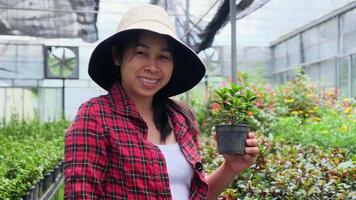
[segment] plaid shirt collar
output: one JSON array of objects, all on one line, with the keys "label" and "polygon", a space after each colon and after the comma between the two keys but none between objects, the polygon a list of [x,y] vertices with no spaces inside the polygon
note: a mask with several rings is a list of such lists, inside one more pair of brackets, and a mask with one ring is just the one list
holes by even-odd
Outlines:
[{"label": "plaid shirt collar", "polygon": [[127,94],[119,83],[120,82],[116,82],[111,88],[109,91],[108,95],[111,106],[115,112],[125,116],[130,116],[141,119],[141,117],[138,111],[137,110],[135,105],[133,101]]}]

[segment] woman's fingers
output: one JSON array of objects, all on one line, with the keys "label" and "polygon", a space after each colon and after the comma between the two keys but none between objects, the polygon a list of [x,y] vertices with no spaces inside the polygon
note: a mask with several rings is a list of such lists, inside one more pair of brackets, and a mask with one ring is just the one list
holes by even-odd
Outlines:
[{"label": "woman's fingers", "polygon": [[255,133],[253,132],[249,132],[248,135],[248,139],[252,139],[256,138]]},{"label": "woman's fingers", "polygon": [[257,147],[246,147],[245,150],[246,154],[248,154],[252,156],[257,156],[259,152],[259,148]]},{"label": "woman's fingers", "polygon": [[244,157],[247,162],[251,164],[255,163],[257,159],[257,156],[253,156],[249,154],[245,154]]},{"label": "woman's fingers", "polygon": [[[248,137],[248,139],[246,141],[246,146],[245,151],[248,156],[252,157],[256,157],[258,155],[259,151],[258,144],[258,140],[257,140],[254,132],[249,132]],[[250,158],[253,159],[255,158]]]},{"label": "woman's fingers", "polygon": [[258,146],[258,140],[256,139],[247,139],[246,141],[246,145],[250,147],[254,147]]}]

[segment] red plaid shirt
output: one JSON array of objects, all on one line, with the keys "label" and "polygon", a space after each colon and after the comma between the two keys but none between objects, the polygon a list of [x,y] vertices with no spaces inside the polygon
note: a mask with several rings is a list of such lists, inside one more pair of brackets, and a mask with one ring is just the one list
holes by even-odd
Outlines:
[{"label": "red plaid shirt", "polygon": [[[137,199],[171,199],[170,189],[165,159],[159,148],[147,141],[147,126],[137,111],[132,100],[123,91],[119,84],[115,84],[107,95],[94,98],[81,105],[75,118],[65,137],[65,159],[64,174],[65,180],[64,193],[64,199],[126,199],[130,200]],[[206,199],[208,187],[204,177],[197,138],[198,133],[187,127],[186,118],[175,109],[169,107],[169,115],[172,122],[175,135],[185,157],[195,170],[195,174],[191,184],[190,193],[190,199]]]}]

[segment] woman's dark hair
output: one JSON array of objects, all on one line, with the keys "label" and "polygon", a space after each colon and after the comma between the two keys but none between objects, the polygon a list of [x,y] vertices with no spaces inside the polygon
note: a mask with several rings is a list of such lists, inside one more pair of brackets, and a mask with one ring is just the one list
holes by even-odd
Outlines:
[{"label": "woman's dark hair", "polygon": [[[169,119],[168,108],[171,107],[175,109],[184,115],[188,123],[188,127],[194,128],[194,116],[191,111],[188,107],[184,105],[171,100],[167,97],[160,95],[158,92],[153,98],[153,105],[154,123],[156,127],[160,132],[160,136],[161,142],[165,142],[166,138],[171,134],[173,126],[171,127]],[[119,47],[116,52],[119,59],[121,59],[126,49],[131,45],[135,46],[138,44],[140,36],[143,31],[137,30],[132,30],[134,31],[129,31],[125,33],[128,36],[122,38],[127,38],[126,40],[122,40],[113,46]],[[167,36],[166,38],[169,48],[172,53],[173,57],[173,63],[175,63],[175,58],[174,54],[175,50],[173,40]],[[121,75],[119,75],[119,81],[121,84]]]},{"label": "woman's dark hair", "polygon": [[156,95],[153,100],[154,120],[154,122],[157,128],[160,132],[160,136],[161,142],[165,142],[166,138],[169,136],[172,131],[173,127],[171,127],[171,123],[169,121],[168,109],[170,108],[174,109],[180,113],[185,117],[187,124],[187,125],[190,130],[197,131],[194,122],[195,122],[195,118],[194,114],[190,108],[186,105],[181,102],[175,101],[168,98],[161,98],[160,96]]}]

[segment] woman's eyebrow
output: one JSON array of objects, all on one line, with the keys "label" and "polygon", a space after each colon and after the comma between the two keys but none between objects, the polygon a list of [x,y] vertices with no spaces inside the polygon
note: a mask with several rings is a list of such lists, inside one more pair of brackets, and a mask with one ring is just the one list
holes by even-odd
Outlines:
[{"label": "woman's eyebrow", "polygon": [[135,46],[138,47],[149,48],[149,46],[145,44],[141,43],[139,43]]},{"label": "woman's eyebrow", "polygon": [[[149,45],[143,43],[139,43],[135,46],[137,47],[150,48]],[[162,48],[161,51],[165,51],[169,53],[173,53],[172,52],[169,48]]]}]

